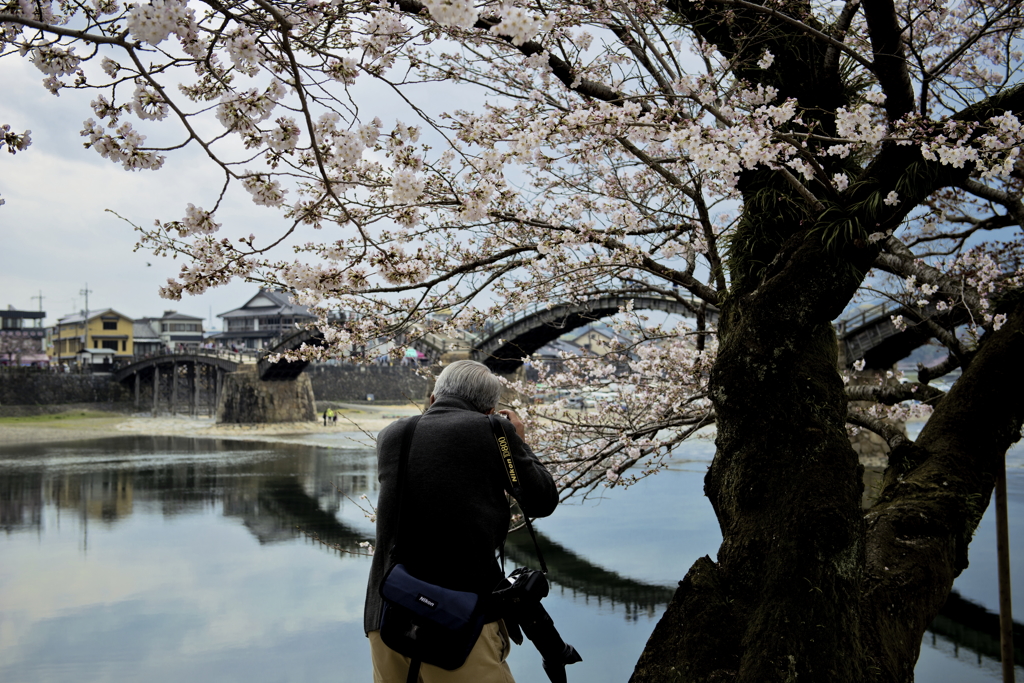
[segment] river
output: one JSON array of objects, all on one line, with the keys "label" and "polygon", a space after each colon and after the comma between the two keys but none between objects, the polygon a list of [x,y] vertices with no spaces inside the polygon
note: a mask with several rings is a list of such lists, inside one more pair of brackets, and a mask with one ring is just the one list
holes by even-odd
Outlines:
[{"label": "river", "polygon": [[[373,539],[373,526],[360,507],[360,496],[377,497],[373,455],[367,448],[306,444],[275,444],[178,437],[132,437],[0,448],[0,680],[6,683],[162,681],[366,683],[371,680],[367,642],[362,633],[362,606],[369,561],[359,543]],[[676,582],[697,557],[716,554],[720,538],[715,517],[702,491],[702,479],[714,450],[710,441],[695,441],[682,448],[667,471],[584,503],[561,506],[552,517],[538,521],[554,586],[544,603],[564,638],[578,648],[585,661],[569,667],[569,681],[625,683]],[[923,683],[999,682],[998,646],[986,625],[997,608],[994,526],[990,508],[970,548],[970,566],[955,584],[959,610],[940,618],[925,638],[916,678]],[[1024,456],[1018,448],[1010,454],[1009,492],[1011,547],[1017,557],[1024,543]],[[544,682],[539,655],[529,644],[514,649],[509,662],[519,683]],[[532,545],[525,533],[509,545],[510,564],[531,561]],[[1014,573],[1018,622],[1024,618],[1024,562],[1016,562]]]}]

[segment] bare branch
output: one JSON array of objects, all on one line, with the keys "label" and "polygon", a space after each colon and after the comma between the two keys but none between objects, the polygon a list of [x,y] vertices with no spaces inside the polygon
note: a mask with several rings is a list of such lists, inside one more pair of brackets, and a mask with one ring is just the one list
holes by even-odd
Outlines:
[{"label": "bare branch", "polygon": [[887,405],[894,405],[904,401],[913,400],[934,406],[945,396],[945,392],[921,382],[879,385],[861,385],[847,386],[846,391],[847,396],[850,401],[871,401]]},{"label": "bare branch", "polygon": [[855,425],[864,428],[880,436],[884,439],[891,450],[910,441],[902,432],[895,427],[879,419],[866,414],[862,411],[850,408],[847,414],[847,423]]}]

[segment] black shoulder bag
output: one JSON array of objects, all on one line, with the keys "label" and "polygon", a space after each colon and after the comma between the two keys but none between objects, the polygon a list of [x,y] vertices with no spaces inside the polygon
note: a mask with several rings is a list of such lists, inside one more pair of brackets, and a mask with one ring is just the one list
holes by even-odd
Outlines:
[{"label": "black shoulder bag", "polygon": [[448,670],[455,670],[464,664],[475,644],[485,622],[484,601],[477,593],[453,590],[422,581],[411,575],[400,561],[402,511],[407,504],[403,495],[408,456],[419,415],[407,424],[402,439],[396,493],[399,502],[396,529],[396,542],[390,550],[390,566],[380,586],[380,592],[384,605],[380,628],[381,639],[389,648],[412,659],[406,683],[416,683],[421,661]]}]

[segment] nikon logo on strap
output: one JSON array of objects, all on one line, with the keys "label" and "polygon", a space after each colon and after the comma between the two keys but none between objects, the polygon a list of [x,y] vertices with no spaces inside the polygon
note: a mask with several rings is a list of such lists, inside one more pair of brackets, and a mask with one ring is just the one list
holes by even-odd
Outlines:
[{"label": "nikon logo on strap", "polygon": [[516,484],[518,480],[510,450],[505,436],[500,436],[497,440],[502,457],[505,459],[509,478],[512,484]]}]

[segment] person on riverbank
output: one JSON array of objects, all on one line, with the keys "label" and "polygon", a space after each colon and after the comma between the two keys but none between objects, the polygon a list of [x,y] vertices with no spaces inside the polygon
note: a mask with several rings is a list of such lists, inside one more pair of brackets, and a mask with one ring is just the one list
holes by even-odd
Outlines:
[{"label": "person on riverbank", "polygon": [[329,423],[332,424],[337,421],[336,420],[335,412],[330,408],[328,408],[325,413],[325,425],[326,427]]},{"label": "person on riverbank", "polygon": [[[504,385],[481,363],[465,360],[448,365],[436,380],[429,407],[414,428],[401,500],[398,496],[397,483],[402,437],[410,418],[400,419],[382,430],[377,439],[378,478],[380,482],[375,549],[368,582],[363,625],[370,641],[375,683],[405,683],[411,661],[384,644],[379,634],[383,604],[379,592],[399,531],[396,527],[399,506],[416,513],[401,516],[402,561],[409,573],[426,582],[456,590],[475,592],[486,598],[504,577],[495,553],[504,543],[510,520],[510,508],[505,492],[508,482],[488,416],[495,412]],[[422,663],[418,680],[422,683],[514,683],[506,660],[510,647],[509,636],[501,619],[486,624],[465,664],[452,672]],[[515,429],[506,432],[523,491],[520,502],[524,514],[537,518],[551,514],[558,503],[558,494],[553,479],[526,443],[525,425],[513,410],[499,410]]]}]

